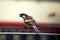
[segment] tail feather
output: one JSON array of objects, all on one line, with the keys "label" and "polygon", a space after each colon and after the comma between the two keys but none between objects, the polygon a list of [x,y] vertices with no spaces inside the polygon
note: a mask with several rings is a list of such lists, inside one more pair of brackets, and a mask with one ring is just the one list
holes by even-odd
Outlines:
[{"label": "tail feather", "polygon": [[38,28],[36,27],[38,26],[33,26],[33,27],[37,34],[38,33],[40,32]]}]

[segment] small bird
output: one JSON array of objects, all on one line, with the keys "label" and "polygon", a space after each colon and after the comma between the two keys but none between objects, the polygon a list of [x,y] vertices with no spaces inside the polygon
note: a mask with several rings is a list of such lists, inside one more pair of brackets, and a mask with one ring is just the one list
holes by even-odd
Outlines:
[{"label": "small bird", "polygon": [[37,34],[38,33],[40,32],[36,25],[36,23],[32,16],[30,16],[24,13],[20,13],[22,14],[19,14],[19,17],[23,18],[26,25],[27,23],[28,27],[33,27]]}]

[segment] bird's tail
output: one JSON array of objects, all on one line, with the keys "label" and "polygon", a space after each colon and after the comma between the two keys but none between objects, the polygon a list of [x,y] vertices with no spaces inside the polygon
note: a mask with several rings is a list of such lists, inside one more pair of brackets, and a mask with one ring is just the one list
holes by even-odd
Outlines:
[{"label": "bird's tail", "polygon": [[37,32],[35,33],[39,33],[40,32],[38,28],[36,28],[38,27],[34,25],[33,27],[32,25],[33,29]]}]

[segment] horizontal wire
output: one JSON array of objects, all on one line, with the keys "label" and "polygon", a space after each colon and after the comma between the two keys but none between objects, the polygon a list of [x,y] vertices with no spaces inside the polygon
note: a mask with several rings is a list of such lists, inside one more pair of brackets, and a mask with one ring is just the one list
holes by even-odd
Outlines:
[{"label": "horizontal wire", "polygon": [[60,34],[54,33],[30,33],[18,32],[0,32],[0,34],[26,34],[26,35],[30,34],[33,35],[31,34],[37,35],[35,34],[42,35],[60,35]]}]

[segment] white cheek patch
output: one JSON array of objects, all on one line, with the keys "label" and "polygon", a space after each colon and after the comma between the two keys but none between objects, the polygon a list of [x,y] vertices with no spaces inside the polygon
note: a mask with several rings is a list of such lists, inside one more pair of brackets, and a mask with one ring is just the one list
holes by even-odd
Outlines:
[{"label": "white cheek patch", "polygon": [[22,17],[25,18],[25,16]]}]

